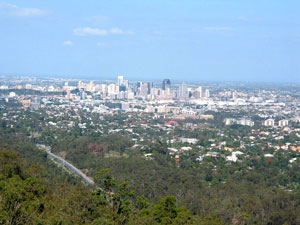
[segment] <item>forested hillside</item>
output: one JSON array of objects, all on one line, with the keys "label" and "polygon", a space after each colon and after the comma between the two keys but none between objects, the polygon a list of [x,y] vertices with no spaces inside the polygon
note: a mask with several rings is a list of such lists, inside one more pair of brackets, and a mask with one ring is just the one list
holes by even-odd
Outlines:
[{"label": "forested hillside", "polygon": [[105,157],[105,148],[126,149],[131,145],[117,136],[100,137],[99,142],[103,146],[98,146],[97,138],[81,137],[63,146],[69,150],[67,158],[81,168],[91,167],[89,172],[96,182],[105,191],[96,191],[82,184],[79,179],[64,172],[47,159],[45,153],[37,149],[33,143],[22,133],[22,129],[15,129],[1,128],[1,136],[0,140],[1,176],[0,192],[1,196],[0,215],[2,224],[279,224],[300,224],[300,192],[296,189],[291,191],[281,188],[280,184],[284,185],[290,179],[299,180],[299,165],[295,164],[290,168],[288,177],[277,176],[280,166],[279,162],[270,162],[263,160],[252,160],[252,164],[256,166],[258,170],[246,170],[240,165],[230,165],[216,164],[223,167],[222,173],[217,172],[218,168],[208,161],[197,167],[191,162],[184,161],[179,164],[169,160],[164,152],[167,151],[162,143],[157,143],[151,147],[156,149],[151,160],[140,157],[134,153],[121,157]]},{"label": "forested hillside", "polygon": [[58,182],[53,179],[47,180],[43,175],[43,169],[33,166],[24,159],[19,153],[12,151],[8,151],[0,149],[0,170],[1,174],[0,179],[0,223],[3,224],[207,224],[208,221],[219,223],[221,219],[209,217],[202,219],[192,215],[187,209],[177,206],[175,197],[169,196],[164,197],[156,204],[151,203],[144,197],[135,195],[126,182],[119,184],[111,177],[108,170],[103,170],[99,172],[99,181],[103,186],[104,190],[93,191],[84,186],[79,184],[73,185],[63,182]]}]

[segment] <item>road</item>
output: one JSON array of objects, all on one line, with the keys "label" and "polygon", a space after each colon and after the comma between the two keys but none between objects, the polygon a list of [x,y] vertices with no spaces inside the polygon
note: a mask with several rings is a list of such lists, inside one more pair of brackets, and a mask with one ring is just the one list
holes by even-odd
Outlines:
[{"label": "road", "polygon": [[52,153],[51,152],[51,147],[42,145],[37,145],[38,148],[46,151],[48,157],[58,162],[68,169],[74,174],[82,178],[85,183],[89,185],[95,185],[94,181],[88,177],[77,168],[70,163],[65,160],[62,158]]}]

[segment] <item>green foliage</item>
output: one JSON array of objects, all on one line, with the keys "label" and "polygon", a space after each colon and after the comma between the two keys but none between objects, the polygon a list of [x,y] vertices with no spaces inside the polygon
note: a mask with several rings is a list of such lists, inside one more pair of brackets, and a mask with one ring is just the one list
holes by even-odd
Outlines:
[{"label": "green foliage", "polygon": [[31,221],[38,221],[41,214],[44,210],[44,203],[43,198],[46,192],[45,188],[40,181],[33,177],[28,176],[24,171],[22,167],[24,167],[24,162],[18,153],[0,150],[0,170],[1,174],[0,183],[0,218],[1,224],[28,224],[33,222]]},{"label": "green foliage", "polygon": [[33,178],[22,179],[18,176],[14,176],[4,181],[0,182],[0,186],[1,200],[0,209],[1,213],[0,216],[1,224],[29,224],[34,221],[38,221],[41,213],[44,211],[44,204],[43,197],[45,193],[45,189],[42,184]]},{"label": "green foliage", "polygon": [[[214,113],[216,120],[209,122],[190,119],[184,122],[199,123],[208,128],[189,130],[179,127],[171,131],[149,127],[136,126],[136,114],[129,119],[122,114],[103,117],[101,132],[95,132],[94,127],[90,124],[86,130],[79,128],[78,123],[89,123],[84,112],[70,112],[70,115],[80,115],[81,119],[74,122],[75,126],[66,131],[59,127],[51,128],[40,125],[41,121],[60,122],[53,117],[48,119],[42,109],[40,113],[21,112],[20,117],[31,116],[30,120],[18,120],[15,124],[11,121],[0,121],[0,147],[9,151],[0,150],[0,223],[5,224],[155,224],[291,224],[300,224],[300,191],[300,165],[299,160],[291,164],[288,160],[299,157],[296,153],[267,147],[269,136],[252,146],[247,138],[251,132],[251,128],[243,126],[224,127],[221,131],[227,135],[221,136],[215,128],[223,127],[223,120],[226,114]],[[92,191],[73,177],[63,172],[48,160],[46,153],[35,148],[35,143],[50,144],[53,152],[61,154],[80,169],[86,169],[88,175],[95,178],[96,183],[104,189]],[[180,161],[175,163],[174,156],[169,154],[169,147],[179,148],[187,144],[167,142],[174,137],[184,137],[197,138],[199,141],[190,152],[180,153]],[[212,143],[226,141],[226,146],[237,149],[246,144],[239,162],[226,162],[224,158],[231,154],[222,149],[211,148]],[[209,149],[220,152],[220,157],[206,157],[201,163],[196,160],[200,155],[204,155]],[[294,134],[272,143],[277,145],[298,140],[298,136]],[[121,129],[128,123],[132,124],[132,136]],[[140,122],[151,124],[163,124],[163,119]],[[144,159],[143,153],[152,153],[151,159]],[[264,158],[265,153],[275,154],[273,158]],[[133,147],[132,137],[136,138],[138,147]],[[65,116],[64,120],[70,120],[69,116]],[[112,131],[121,128],[119,132]]]}]

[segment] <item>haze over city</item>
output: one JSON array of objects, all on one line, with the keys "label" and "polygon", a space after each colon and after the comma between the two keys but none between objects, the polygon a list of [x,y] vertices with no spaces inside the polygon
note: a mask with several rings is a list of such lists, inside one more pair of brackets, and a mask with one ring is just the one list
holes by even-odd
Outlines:
[{"label": "haze over city", "polygon": [[167,77],[173,80],[184,81],[233,81],[278,82],[300,82],[300,65],[297,61],[300,57],[300,2],[295,0],[281,1],[255,1],[251,0],[241,1],[237,0],[223,1],[218,0],[204,1],[155,0],[149,1],[97,1],[93,0],[83,1],[42,1],[32,0],[24,1],[0,1],[0,32],[1,38],[0,75],[54,76],[102,79],[113,79],[118,75],[123,75],[132,80],[159,80]]}]

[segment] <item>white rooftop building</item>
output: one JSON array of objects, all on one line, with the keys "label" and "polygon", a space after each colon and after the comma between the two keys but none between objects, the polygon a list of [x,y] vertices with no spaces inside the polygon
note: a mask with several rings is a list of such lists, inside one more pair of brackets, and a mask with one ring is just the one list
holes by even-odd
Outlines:
[{"label": "white rooftop building", "polygon": [[289,122],[288,120],[280,120],[278,124],[280,127],[284,127],[288,126]]},{"label": "white rooftop building", "polygon": [[274,127],[275,126],[275,122],[274,119],[269,119],[265,120],[263,124],[265,125],[263,126],[269,126]]}]

